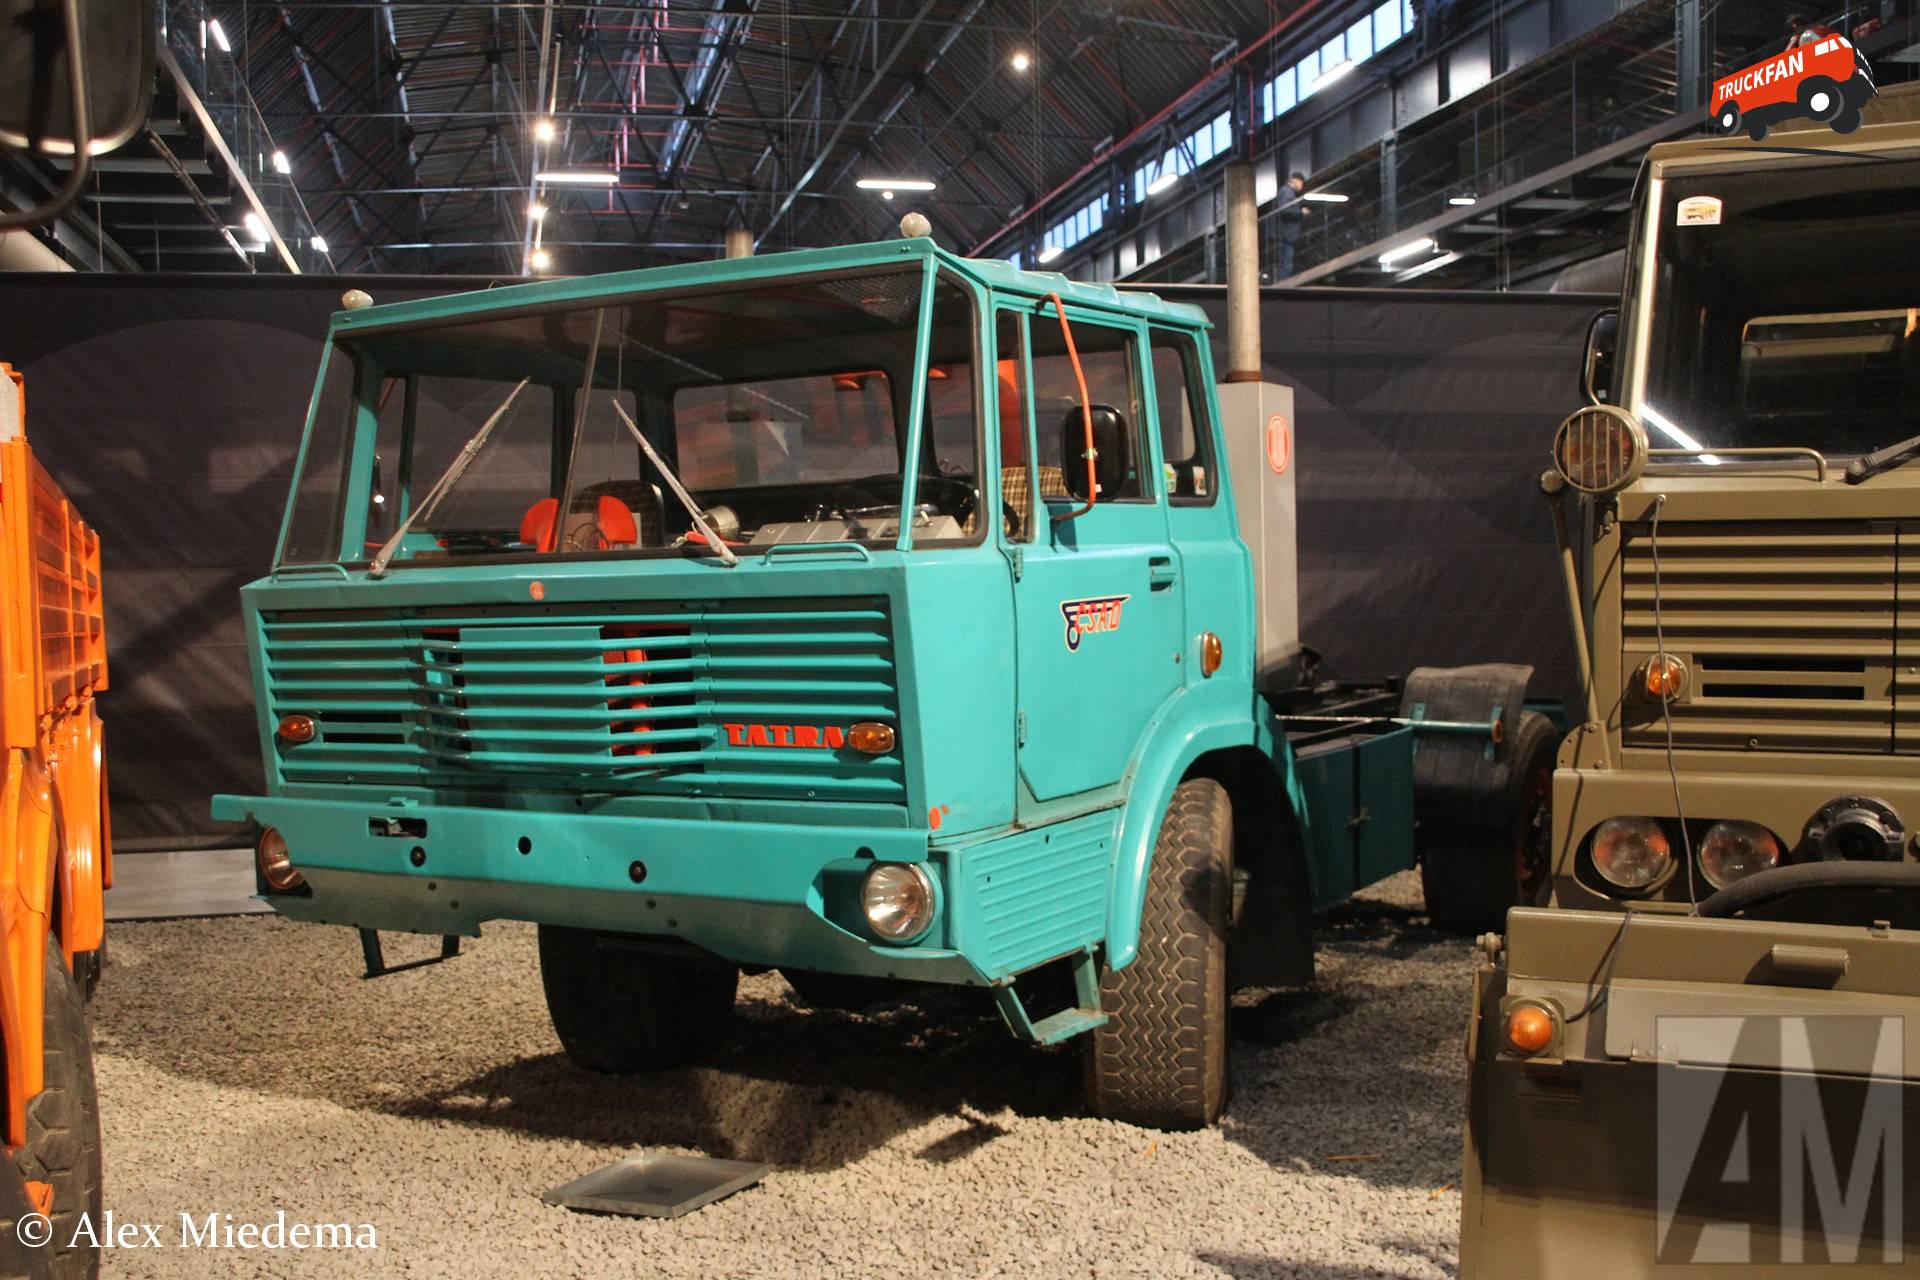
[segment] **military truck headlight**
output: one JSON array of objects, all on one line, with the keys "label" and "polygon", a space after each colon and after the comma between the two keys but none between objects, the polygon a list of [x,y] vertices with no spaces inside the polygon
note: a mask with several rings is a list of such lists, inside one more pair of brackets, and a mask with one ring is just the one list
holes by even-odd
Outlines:
[{"label": "military truck headlight", "polygon": [[932,924],[935,904],[934,886],[930,875],[919,864],[899,863],[879,863],[868,872],[862,890],[863,910],[870,929],[881,941],[897,944],[910,943],[924,934]]},{"label": "military truck headlight", "polygon": [[1645,429],[1632,415],[1616,406],[1600,405],[1581,408],[1562,422],[1553,443],[1554,468],[1572,487],[1590,494],[1612,493],[1629,485],[1645,470],[1649,445]]},{"label": "military truck headlight", "polygon": [[1701,869],[1707,881],[1717,890],[1759,872],[1779,866],[1782,851],[1779,841],[1765,827],[1746,821],[1721,821],[1712,826],[1701,843],[1699,854]]},{"label": "military truck headlight", "polygon": [[1658,822],[1648,817],[1617,817],[1601,823],[1594,833],[1591,852],[1595,868],[1609,883],[1623,890],[1636,891],[1652,887],[1671,871],[1673,858],[1667,835]]},{"label": "military truck headlight", "polygon": [[256,862],[262,877],[268,888],[274,892],[287,893],[298,889],[305,884],[304,877],[292,863],[286,840],[277,830],[271,826],[263,828],[256,846]]}]

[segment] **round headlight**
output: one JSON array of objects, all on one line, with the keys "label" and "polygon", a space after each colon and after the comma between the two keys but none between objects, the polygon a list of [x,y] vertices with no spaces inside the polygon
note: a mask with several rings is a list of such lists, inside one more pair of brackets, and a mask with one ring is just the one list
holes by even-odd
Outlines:
[{"label": "round headlight", "polygon": [[934,890],[930,875],[918,864],[880,863],[867,874],[862,891],[863,910],[869,926],[877,938],[888,943],[909,943],[924,934],[932,923],[934,910]]},{"label": "round headlight", "polygon": [[262,829],[256,848],[256,861],[262,877],[269,889],[275,892],[290,892],[304,885],[304,877],[292,863],[285,838],[273,826]]},{"label": "round headlight", "polygon": [[1572,486],[1586,493],[1609,493],[1623,488],[1638,478],[1646,465],[1649,445],[1645,429],[1632,415],[1616,406],[1601,405],[1585,407],[1566,418],[1557,431],[1553,446],[1553,459],[1557,471]]},{"label": "round headlight", "polygon": [[1780,843],[1765,827],[1745,821],[1722,821],[1711,826],[1700,846],[1699,855],[1701,868],[1706,880],[1717,890],[1758,872],[1779,866],[1781,855]]},{"label": "round headlight", "polygon": [[1673,857],[1668,839],[1659,823],[1647,817],[1620,817],[1604,821],[1595,831],[1592,847],[1592,859],[1596,869],[1610,884],[1625,890],[1642,890],[1654,885],[1672,870]]}]

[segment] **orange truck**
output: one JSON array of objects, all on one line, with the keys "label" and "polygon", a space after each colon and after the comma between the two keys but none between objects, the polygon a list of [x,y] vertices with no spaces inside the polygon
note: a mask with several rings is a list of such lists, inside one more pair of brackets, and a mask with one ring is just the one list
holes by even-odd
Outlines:
[{"label": "orange truck", "polygon": [[[0,1070],[4,1071],[4,1141],[19,1179],[0,1177],[0,1219],[13,1218],[9,1239],[0,1240],[0,1271],[10,1274],[93,1275],[99,1266],[97,1250],[73,1239],[83,1213],[98,1221],[101,1192],[101,1142],[85,1001],[99,978],[105,946],[103,892],[112,883],[102,726],[94,700],[107,683],[99,539],[34,457],[25,438],[25,381],[0,362],[0,738],[5,739],[4,794],[0,798]],[[28,1210],[51,1222],[25,1225]]]}]

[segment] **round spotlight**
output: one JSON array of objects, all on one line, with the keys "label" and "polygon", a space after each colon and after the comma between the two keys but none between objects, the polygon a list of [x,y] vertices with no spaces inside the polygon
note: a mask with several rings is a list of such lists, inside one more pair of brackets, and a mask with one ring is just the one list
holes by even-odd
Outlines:
[{"label": "round spotlight", "polygon": [[1673,857],[1668,837],[1660,824],[1649,817],[1613,817],[1600,824],[1593,837],[1591,855],[1595,868],[1609,883],[1622,890],[1639,891],[1654,887],[1672,871]]},{"label": "round spotlight", "polygon": [[1016,72],[1026,72],[1031,68],[1032,62],[1031,54],[1024,50],[1017,50],[1011,55],[1010,64]]},{"label": "round spotlight", "polygon": [[533,135],[538,142],[550,142],[557,136],[557,128],[554,121],[550,118],[543,117],[535,121],[533,128]]},{"label": "round spotlight", "polygon": [[1645,429],[1631,414],[1615,406],[1602,405],[1585,407],[1566,418],[1557,431],[1552,450],[1554,465],[1562,477],[1575,488],[1591,494],[1609,493],[1622,489],[1638,478],[1646,466],[1649,445]]},{"label": "round spotlight", "polygon": [[304,877],[292,863],[286,841],[276,828],[266,826],[261,832],[256,848],[256,863],[261,875],[269,890],[280,893],[294,892],[305,884]]},{"label": "round spotlight", "polygon": [[877,938],[888,943],[907,944],[921,937],[932,924],[935,902],[932,878],[921,865],[905,863],[879,863],[867,874],[862,892],[863,910],[869,927]]},{"label": "round spotlight", "polygon": [[535,248],[530,257],[530,265],[535,270],[546,270],[551,264],[551,254],[543,248]]},{"label": "round spotlight", "polygon": [[1779,866],[1782,852],[1779,841],[1764,826],[1744,821],[1721,821],[1712,826],[1701,843],[1699,855],[1703,875],[1714,888],[1721,889],[1758,872]]}]

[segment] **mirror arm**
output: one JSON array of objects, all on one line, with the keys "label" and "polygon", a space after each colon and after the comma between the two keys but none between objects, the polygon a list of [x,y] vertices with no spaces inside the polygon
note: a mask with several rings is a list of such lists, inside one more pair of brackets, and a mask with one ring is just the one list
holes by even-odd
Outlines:
[{"label": "mirror arm", "polygon": [[90,176],[91,140],[88,94],[84,64],[84,34],[81,24],[80,0],[63,0],[62,8],[66,26],[74,140],[74,164],[64,185],[51,202],[27,210],[0,214],[0,231],[33,227],[58,218],[67,212],[79,198]]},{"label": "mirror arm", "polygon": [[1074,519],[1092,510],[1096,503],[1098,486],[1096,465],[1097,453],[1095,442],[1090,396],[1070,325],[1064,311],[1064,304],[1056,291],[1047,295],[1058,315],[1067,352],[1081,398],[1083,427],[1085,435],[1085,458],[1087,478],[1087,497],[1084,505],[1072,511],[1054,514],[1052,520],[1059,523]]}]

